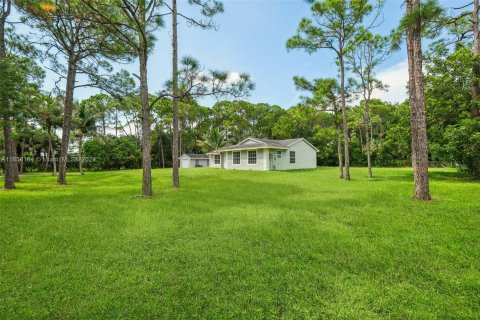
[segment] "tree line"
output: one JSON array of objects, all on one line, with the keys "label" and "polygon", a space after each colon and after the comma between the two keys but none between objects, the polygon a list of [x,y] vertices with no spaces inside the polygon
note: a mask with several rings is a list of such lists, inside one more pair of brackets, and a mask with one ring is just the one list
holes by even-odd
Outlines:
[{"label": "tree line", "polygon": [[[334,61],[338,67],[338,77],[310,79],[294,76],[293,85],[304,94],[300,103],[292,107],[242,101],[255,87],[248,74],[242,74],[234,80],[228,72],[205,71],[193,57],[178,57],[178,19],[203,29],[217,28],[212,17],[224,10],[221,2],[208,0],[188,2],[198,9],[198,16],[188,16],[179,11],[176,1],[141,0],[89,1],[16,1],[2,0],[0,25],[0,97],[2,118],[5,188],[13,188],[24,170],[47,170],[58,176],[58,184],[66,184],[66,170],[106,170],[128,168],[143,168],[142,197],[152,196],[151,167],[173,167],[172,187],[181,187],[177,158],[183,153],[199,153],[236,143],[249,136],[274,139],[305,137],[319,149],[318,165],[338,165],[340,178],[350,180],[350,165],[366,165],[368,177],[374,177],[373,166],[413,166],[415,186],[414,199],[430,200],[428,177],[428,164],[453,165],[475,177],[480,177],[479,106],[478,101],[480,69],[479,65],[480,41],[478,22],[478,0],[461,6],[448,13],[434,1],[406,0],[406,12],[397,29],[389,35],[376,35],[375,30],[381,22],[383,2],[362,0],[351,1],[337,0],[316,1],[312,3],[310,16],[301,19],[297,31],[286,43],[287,50],[300,50],[320,56],[327,50],[335,54]],[[389,89],[376,76],[379,67],[404,40],[406,44],[409,68],[408,101],[396,104],[374,99],[375,93]],[[165,17],[170,17],[172,77],[157,94],[148,89],[148,61],[151,50],[156,43],[155,33],[164,26]],[[51,93],[40,91],[44,75],[40,63],[58,75],[63,88]],[[16,32],[14,23],[8,20],[14,8],[21,14],[20,23],[26,24],[37,33],[31,38]],[[103,92],[82,101],[74,100],[75,89],[80,87],[100,88]],[[138,61],[138,74],[133,75],[123,70],[114,72],[111,62],[132,63]],[[218,101],[211,109],[197,103],[204,96],[234,99]],[[24,159],[26,154],[42,160],[33,163],[12,161],[17,158]],[[422,51],[422,38],[435,39],[426,51]],[[55,133],[62,128],[61,140]]]}]

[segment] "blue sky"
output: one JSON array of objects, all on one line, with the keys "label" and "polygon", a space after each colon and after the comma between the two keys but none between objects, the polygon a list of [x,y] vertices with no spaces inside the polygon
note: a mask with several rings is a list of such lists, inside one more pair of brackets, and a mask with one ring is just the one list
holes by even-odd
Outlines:
[{"label": "blue sky", "polygon": [[[292,79],[293,75],[301,75],[310,79],[322,77],[336,77],[337,71],[333,56],[327,49],[310,55],[298,50],[288,52],[285,47],[286,40],[295,33],[298,23],[302,17],[309,16],[310,5],[302,0],[224,0],[225,12],[214,19],[219,27],[218,31],[206,30],[190,27],[182,20],[179,29],[179,51],[181,56],[190,55],[198,59],[206,69],[216,69],[234,72],[249,72],[257,87],[246,100],[274,104],[287,108],[299,102],[300,93],[295,90]],[[155,49],[149,59],[149,86],[151,92],[158,92],[171,73],[170,20],[166,19],[165,28],[158,31]],[[407,68],[405,47],[395,53],[378,69],[378,77],[390,86],[390,92],[377,94],[377,97],[394,102],[401,102],[406,98],[405,91],[407,76]],[[383,12],[383,24],[373,31],[385,35],[398,25],[398,22],[404,13],[403,0],[387,0]],[[81,100],[99,91],[92,89],[84,88],[76,91],[75,98]],[[179,11],[196,14],[185,0],[179,0]],[[50,73],[45,82],[46,89],[52,88],[56,77]],[[216,101],[210,98],[199,101],[204,105],[211,106]],[[122,67],[137,74],[137,64]],[[459,1],[444,0],[442,4],[448,6]]]}]

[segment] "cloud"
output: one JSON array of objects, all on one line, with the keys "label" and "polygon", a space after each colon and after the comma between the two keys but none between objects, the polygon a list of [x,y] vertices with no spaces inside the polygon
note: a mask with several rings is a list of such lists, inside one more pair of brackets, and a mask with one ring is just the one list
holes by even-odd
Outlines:
[{"label": "cloud", "polygon": [[232,83],[238,82],[241,78],[240,73],[238,72],[229,72],[228,77],[228,78],[227,82]]},{"label": "cloud", "polygon": [[385,101],[392,102],[398,102],[400,103],[404,101],[408,98],[407,93],[406,87],[408,82],[408,61],[404,60],[392,66],[381,71],[377,74],[377,78],[385,84],[389,86],[388,91],[378,91],[374,94],[374,98],[377,98]]}]

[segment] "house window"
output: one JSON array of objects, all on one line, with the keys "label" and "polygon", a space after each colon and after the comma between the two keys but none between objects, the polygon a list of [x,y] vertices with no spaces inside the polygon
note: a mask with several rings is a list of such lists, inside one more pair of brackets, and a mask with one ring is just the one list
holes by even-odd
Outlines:
[{"label": "house window", "polygon": [[295,151],[290,151],[290,162],[291,164],[295,164]]},{"label": "house window", "polygon": [[282,157],[282,151],[281,150],[277,150],[276,155],[278,159],[281,159]]},{"label": "house window", "polygon": [[200,161],[199,160],[195,160],[195,166],[198,167],[200,166]]},{"label": "house window", "polygon": [[233,152],[233,164],[240,164],[240,152]]},{"label": "house window", "polygon": [[215,155],[214,158],[214,163],[216,164],[220,164],[220,155]]},{"label": "house window", "polygon": [[257,152],[255,151],[248,151],[248,164],[256,164],[257,162]]}]

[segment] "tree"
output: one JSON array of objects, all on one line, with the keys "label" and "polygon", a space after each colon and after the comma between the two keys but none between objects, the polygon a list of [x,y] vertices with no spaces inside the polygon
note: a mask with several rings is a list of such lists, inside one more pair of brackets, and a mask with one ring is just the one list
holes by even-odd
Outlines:
[{"label": "tree", "polygon": [[429,141],[429,150],[432,160],[456,166],[461,171],[468,173],[474,178],[480,178],[480,169],[478,152],[480,149],[478,131],[480,125],[479,118],[473,115],[472,110],[471,82],[473,82],[473,75],[471,46],[466,43],[457,43],[453,48],[443,39],[432,44],[425,56],[425,88],[427,115],[427,125]]},{"label": "tree", "polygon": [[[250,91],[254,89],[254,84],[250,79],[250,75],[243,73],[235,76],[229,72],[214,70],[205,71],[197,60],[191,57],[187,56],[181,59],[181,68],[179,68],[177,73],[178,89],[178,101],[190,101],[200,97],[213,96],[217,98],[226,96],[237,97],[247,96]],[[172,142],[173,172],[172,179],[173,181],[172,186],[177,189],[180,185],[178,166],[178,157],[175,156],[178,154],[178,144],[179,140],[173,138]],[[171,97],[174,102],[173,85],[173,80],[166,82],[166,89],[159,95],[158,99],[165,97]],[[179,129],[174,118],[173,123],[173,137],[175,130]]]},{"label": "tree", "polygon": [[[341,101],[341,96],[340,87],[337,80],[328,78],[322,79],[316,79],[311,82],[301,77],[294,77],[294,82],[298,90],[302,90],[310,92],[313,95],[304,101],[322,111],[326,112],[333,113],[335,130],[337,133],[337,151],[339,171],[339,178],[344,179],[342,146],[342,123],[340,115],[339,101]],[[348,99],[350,89],[346,89]]]},{"label": "tree", "polygon": [[369,105],[372,98],[372,95],[375,90],[386,90],[386,86],[382,82],[375,78],[375,71],[378,66],[387,59],[390,51],[389,42],[389,38],[367,33],[364,38],[347,56],[349,67],[353,72],[357,79],[357,87],[363,100],[364,111],[363,118],[365,128],[366,150],[367,155],[368,177],[372,178],[371,144],[372,132],[371,118]]},{"label": "tree", "polygon": [[81,0],[87,7],[92,19],[102,26],[102,28],[116,38],[116,42],[122,42],[139,61],[139,73],[141,109],[142,155],[143,156],[142,165],[143,172],[142,179],[142,197],[151,197],[153,194],[152,188],[151,163],[151,143],[150,139],[151,125],[151,106],[149,100],[148,80],[147,67],[149,52],[153,47],[155,39],[153,33],[163,25],[162,15],[159,11],[161,0],[133,0],[97,1]]},{"label": "tree", "polygon": [[90,134],[95,133],[96,127],[95,125],[97,120],[95,110],[90,109],[88,103],[83,102],[79,104],[75,110],[74,118],[73,119],[75,131],[74,134],[78,140],[78,149],[79,167],[79,171],[82,176],[84,174],[82,166],[83,158],[82,160],[83,155],[82,151],[83,145],[83,138]]},{"label": "tree", "polygon": [[365,27],[361,25],[364,20],[369,14],[373,12],[374,8],[367,0],[357,0],[353,1],[339,0],[327,0],[314,3],[311,8],[313,19],[303,18],[298,27],[297,34],[287,41],[287,49],[303,49],[309,53],[313,53],[321,49],[325,49],[332,50],[336,56],[336,62],[339,66],[340,78],[340,89],[341,101],[343,138],[344,146],[345,170],[344,179],[350,180],[349,134],[348,130],[347,119],[346,93],[345,88],[346,84],[345,61],[346,56],[363,38],[366,32],[374,26],[380,11],[381,3],[379,2],[377,6],[378,10],[371,23]]},{"label": "tree", "polygon": [[208,131],[207,133],[202,136],[202,139],[197,142],[201,149],[205,152],[216,150],[220,148],[225,144],[224,137],[224,133],[219,130],[218,127],[211,127]]},{"label": "tree", "polygon": [[179,189],[180,185],[179,167],[178,158],[180,156],[179,147],[179,103],[180,97],[178,73],[178,39],[177,35],[178,31],[178,16],[182,17],[187,20],[190,24],[206,29],[210,29],[214,27],[211,17],[220,12],[223,12],[223,6],[221,2],[208,0],[200,0],[190,1],[191,4],[201,7],[201,15],[208,18],[207,22],[192,17],[188,17],[178,12],[177,7],[177,0],[172,0],[171,12],[172,16],[172,91],[173,113],[172,151],[173,172],[172,175],[172,186]]},{"label": "tree", "polygon": [[[11,129],[9,109],[8,107],[9,99],[2,94],[1,100],[0,100],[2,112],[3,133],[5,156],[5,164],[4,187],[6,189],[15,189],[15,182],[14,169],[15,164],[13,160],[15,156],[15,152],[13,148],[11,148]],[[11,12],[12,4],[11,0],[1,1],[0,14],[0,66],[2,69],[2,75],[6,75],[8,73],[3,73],[6,69],[3,68],[7,66],[6,38],[5,34],[7,19]],[[6,79],[2,79],[2,87],[6,87]]]},{"label": "tree", "polygon": [[0,84],[0,113],[2,114],[5,157],[5,189],[15,189],[15,182],[19,182],[19,175],[17,153],[16,154],[17,145],[13,138],[14,133],[13,129],[17,120],[24,121],[26,108],[30,103],[31,96],[38,92],[38,88],[43,78],[43,73],[33,61],[28,58],[19,56],[14,54],[9,54],[0,60]]},{"label": "tree", "polygon": [[[84,74],[94,77],[98,82],[98,75],[103,67],[111,72],[111,67],[101,58],[105,56],[112,57],[118,55],[122,43],[112,41],[111,34],[100,28],[89,17],[86,8],[81,2],[63,1],[41,1],[20,0],[16,3],[22,11],[29,16],[26,20],[37,30],[42,32],[39,42],[46,48],[46,52],[52,63],[52,70],[65,80],[65,92],[64,111],[62,129],[62,142],[59,163],[59,172],[57,182],[61,184],[66,184],[67,159],[72,117],[74,97],[74,90],[80,86],[77,82],[77,75]],[[59,60],[60,56],[64,60]]]},{"label": "tree", "polygon": [[[473,38],[474,38],[473,51],[473,58],[474,64],[473,69],[472,93],[472,101],[476,104],[480,91],[480,39],[479,16],[479,11],[480,7],[479,0],[474,0],[474,6],[472,14]],[[474,108],[473,115],[475,116],[480,116],[478,105]]]},{"label": "tree", "polygon": [[40,125],[47,133],[48,141],[48,145],[47,158],[46,169],[48,166],[48,164],[51,160],[53,168],[52,175],[56,175],[57,173],[55,153],[55,148],[53,144],[52,134],[54,134],[55,130],[62,125],[62,97],[53,97],[49,95],[43,95],[39,105],[36,117]]},{"label": "tree", "polygon": [[406,38],[408,59],[409,81],[408,87],[409,95],[411,136],[412,142],[412,164],[414,175],[415,190],[413,198],[417,200],[431,200],[429,188],[428,168],[429,164],[426,122],[425,96],[424,89],[424,79],[422,70],[423,60],[422,49],[421,45],[422,41],[422,33],[425,29],[429,18],[439,14],[440,10],[436,6],[435,2],[430,2],[426,5],[421,5],[420,0],[406,0],[406,14],[401,23],[401,27],[406,33]]}]

